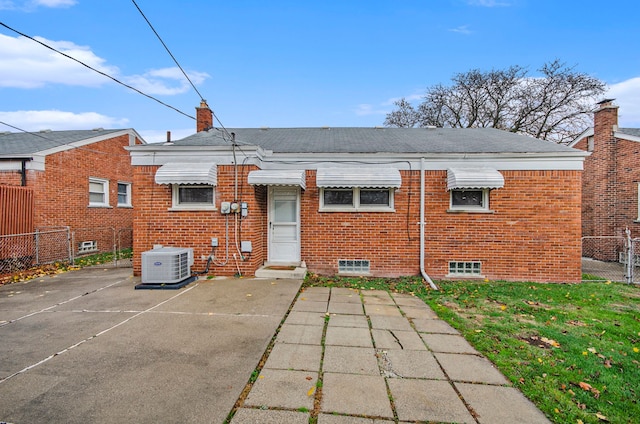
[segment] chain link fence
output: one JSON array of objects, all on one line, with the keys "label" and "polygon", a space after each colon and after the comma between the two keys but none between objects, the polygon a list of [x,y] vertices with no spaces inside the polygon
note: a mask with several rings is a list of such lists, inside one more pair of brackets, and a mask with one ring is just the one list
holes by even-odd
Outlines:
[{"label": "chain link fence", "polygon": [[583,281],[606,281],[630,283],[640,283],[640,256],[636,253],[640,247],[640,239],[632,239],[627,229],[624,236],[591,236],[582,238],[582,267]]},{"label": "chain link fence", "polygon": [[133,238],[133,232],[131,228],[125,228],[117,229],[109,227],[80,228],[72,230],[68,227],[48,227],[39,229],[32,233],[5,235],[0,235],[0,275],[9,275],[35,267],[58,262],[74,264],[84,258],[102,254],[109,254],[109,260],[100,262],[100,266],[128,267],[132,266],[130,255],[123,254],[132,248]]}]

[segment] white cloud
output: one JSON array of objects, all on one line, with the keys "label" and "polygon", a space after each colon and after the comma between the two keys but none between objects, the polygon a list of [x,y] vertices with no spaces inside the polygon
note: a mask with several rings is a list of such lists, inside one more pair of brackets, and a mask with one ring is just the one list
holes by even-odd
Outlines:
[{"label": "white cloud", "polygon": [[[94,112],[75,113],[57,110],[29,110],[25,111],[20,111],[0,112],[0,121],[6,122],[23,130],[30,131],[37,131],[45,129],[58,130],[105,128],[126,128],[128,123],[128,119],[110,117]],[[9,131],[16,131],[12,128],[8,127],[3,129]],[[5,127],[1,123],[0,128]]]},{"label": "white cloud", "polygon": [[[191,86],[178,67],[171,68],[167,68],[152,70],[141,75],[136,75],[123,77],[123,81],[132,86],[148,94],[169,95],[181,94],[190,90]],[[190,80],[196,85],[202,83],[209,75],[202,72],[186,72]]]},{"label": "white cloud", "polygon": [[0,10],[19,10],[27,12],[34,11],[37,7],[60,8],[66,8],[71,7],[77,4],[77,0],[30,0],[22,1],[4,0],[0,0]]},{"label": "white cloud", "polygon": [[615,103],[620,106],[619,111],[619,127],[640,127],[640,77],[636,77],[617,83],[609,85],[606,97],[615,98]]},{"label": "white cloud", "polygon": [[[27,38],[20,36],[16,38],[0,34],[0,55],[3,59],[0,63],[0,87],[9,87],[27,89],[39,88],[49,84],[59,84],[75,86],[96,87],[107,83],[112,80],[70,59]],[[69,41],[54,41],[39,37],[33,37],[37,40],[100,71],[132,86],[150,95],[172,95],[184,93],[190,89],[190,85],[177,67],[151,70],[141,75],[121,75],[118,67],[107,64],[107,60],[94,54],[88,46],[81,46]],[[207,73],[194,71],[187,74],[194,84],[199,84],[209,77]]]},{"label": "white cloud", "polygon": [[36,0],[32,1],[32,3],[38,6],[50,7],[52,8],[65,7],[69,7],[73,6],[78,3],[77,2],[76,0]]},{"label": "white cloud", "polygon": [[467,2],[468,4],[473,6],[490,7],[499,7],[510,6],[510,3],[506,1],[490,0],[468,0]]},{"label": "white cloud", "polygon": [[[21,36],[16,38],[0,34],[0,57],[4,57],[0,64],[0,87],[31,88],[38,88],[50,83],[81,86],[98,86],[107,81],[104,77],[73,61],[27,38]],[[106,65],[106,60],[97,56],[86,46],[82,46],[66,41],[53,41],[40,37],[33,37],[38,40],[105,73],[118,74],[118,68]]]},{"label": "white cloud", "polygon": [[355,114],[358,116],[382,115],[384,115],[390,112],[386,109],[381,109],[373,105],[369,104],[359,104],[355,110]]},{"label": "white cloud", "polygon": [[467,35],[472,33],[472,32],[468,27],[467,25],[463,25],[458,27],[449,29],[448,31],[462,34]]}]

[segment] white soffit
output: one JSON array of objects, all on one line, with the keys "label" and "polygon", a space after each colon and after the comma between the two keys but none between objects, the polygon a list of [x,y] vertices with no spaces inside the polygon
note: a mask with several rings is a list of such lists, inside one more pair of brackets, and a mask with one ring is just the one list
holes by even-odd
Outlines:
[{"label": "white soffit", "polygon": [[399,188],[401,185],[401,176],[399,170],[395,168],[385,167],[369,168],[346,167],[342,168],[318,168],[316,176],[316,183],[318,187],[325,188],[349,188],[353,187],[372,188]]},{"label": "white soffit", "polygon": [[155,182],[158,184],[198,184],[217,185],[217,168],[216,164],[206,163],[167,163],[159,168],[155,175]]},{"label": "white soffit", "polygon": [[305,170],[255,170],[248,173],[248,183],[252,185],[279,186],[300,186],[303,190],[306,189],[306,174]]},{"label": "white soffit", "polygon": [[447,190],[472,189],[495,189],[504,187],[504,177],[499,171],[493,168],[484,167],[482,168],[449,168],[447,171]]}]

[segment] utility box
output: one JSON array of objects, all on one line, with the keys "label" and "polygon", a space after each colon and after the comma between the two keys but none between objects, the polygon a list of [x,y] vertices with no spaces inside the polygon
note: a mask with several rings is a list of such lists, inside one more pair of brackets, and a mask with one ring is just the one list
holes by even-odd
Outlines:
[{"label": "utility box", "polygon": [[242,254],[243,253],[251,253],[252,251],[252,242],[250,241],[241,241],[241,246],[240,246]]}]

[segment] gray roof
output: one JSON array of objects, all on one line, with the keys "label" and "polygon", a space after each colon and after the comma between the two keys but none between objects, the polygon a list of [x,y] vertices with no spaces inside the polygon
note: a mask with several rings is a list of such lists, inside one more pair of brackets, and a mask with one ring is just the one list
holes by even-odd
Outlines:
[{"label": "gray roof", "polygon": [[[237,144],[258,146],[276,153],[555,153],[569,153],[577,150],[563,145],[537,139],[527,136],[490,128],[354,128],[339,127],[335,128],[227,128],[228,133],[235,133]],[[231,145],[228,137],[223,137],[223,131],[217,128],[206,132],[200,132],[173,142],[173,144],[183,146],[227,146]]]},{"label": "gray roof", "polygon": [[619,127],[618,132],[636,137],[640,137],[640,128],[620,128]]},{"label": "gray roof", "polygon": [[95,137],[101,136],[116,132],[123,131],[120,129],[99,129],[95,130],[78,130],[56,131],[26,132],[18,132],[0,133],[0,155],[5,156],[16,155],[28,155],[80,141]]}]

